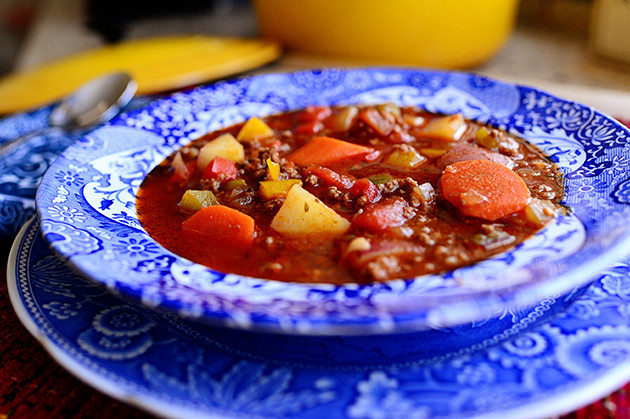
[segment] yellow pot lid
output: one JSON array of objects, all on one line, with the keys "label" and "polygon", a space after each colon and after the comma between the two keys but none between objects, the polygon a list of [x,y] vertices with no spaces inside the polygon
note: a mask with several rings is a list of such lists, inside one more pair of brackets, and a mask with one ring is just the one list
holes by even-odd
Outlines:
[{"label": "yellow pot lid", "polygon": [[130,41],[80,53],[25,71],[13,73],[0,79],[0,115],[44,105],[61,98],[86,81],[105,73],[115,71],[126,71],[138,82],[138,94],[149,94],[182,88],[226,77],[256,68],[277,59],[281,53],[279,45],[272,42],[252,39],[227,38],[203,36],[174,36]]}]

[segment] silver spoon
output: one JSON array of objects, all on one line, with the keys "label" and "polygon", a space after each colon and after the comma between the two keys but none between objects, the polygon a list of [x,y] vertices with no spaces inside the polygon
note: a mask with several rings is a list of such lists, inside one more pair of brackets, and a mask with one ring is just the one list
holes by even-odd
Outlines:
[{"label": "silver spoon", "polygon": [[57,131],[66,132],[101,124],[109,120],[119,113],[131,100],[137,91],[137,84],[127,73],[109,73],[91,80],[80,86],[73,92],[63,98],[52,111],[49,117],[49,125],[45,127],[24,135],[15,140],[0,145],[0,152],[9,147],[15,147],[36,136]]}]

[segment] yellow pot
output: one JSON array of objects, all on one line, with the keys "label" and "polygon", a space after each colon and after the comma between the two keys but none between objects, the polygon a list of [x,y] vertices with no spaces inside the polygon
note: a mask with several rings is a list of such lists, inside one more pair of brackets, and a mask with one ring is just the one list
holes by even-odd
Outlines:
[{"label": "yellow pot", "polygon": [[261,36],[282,42],[288,49],[352,58],[370,59],[383,63],[416,65],[425,67],[466,68],[482,63],[498,51],[507,39],[513,27],[519,0],[254,0]]}]

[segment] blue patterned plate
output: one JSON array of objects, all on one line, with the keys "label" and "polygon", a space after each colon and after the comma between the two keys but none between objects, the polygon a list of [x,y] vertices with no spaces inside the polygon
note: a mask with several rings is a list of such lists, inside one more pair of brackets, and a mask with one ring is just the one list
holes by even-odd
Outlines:
[{"label": "blue patterned plate", "polygon": [[[226,340],[225,330],[183,320],[179,317],[155,311],[114,296],[94,283],[79,276],[52,253],[40,235],[38,223],[30,222],[16,240],[10,258],[8,274],[9,293],[16,312],[26,327],[63,366],[92,386],[114,397],[166,417],[319,418],[457,418],[472,417],[495,418],[550,417],[573,410],[599,399],[623,385],[630,377],[630,265],[624,262],[609,269],[566,311],[547,324],[507,337],[502,332],[480,344],[469,346],[428,359],[366,365],[320,364],[308,356],[309,347],[341,359],[351,351],[369,353],[361,346],[360,337],[311,337],[307,345],[300,344],[301,339],[286,341],[286,335],[268,335],[232,330],[233,336]],[[273,341],[285,350],[272,357],[251,352],[258,346]],[[421,343],[403,340],[390,348],[391,353]]]},{"label": "blue patterned plate", "polygon": [[[34,137],[17,148],[9,148],[0,152],[0,250],[7,250],[18,232],[24,224],[35,212],[35,196],[37,188],[43,175],[51,164],[63,150],[87,132],[87,130],[71,132],[50,132]],[[30,112],[18,113],[0,119],[0,145],[15,140],[24,134],[39,130],[46,127],[53,106],[51,105]],[[133,100],[127,109],[143,107],[152,99],[148,97],[140,97]]]},{"label": "blue patterned plate", "polygon": [[[559,99],[535,89],[503,83],[471,74],[397,69],[330,69],[284,74],[271,74],[223,82],[167,97],[115,120],[68,148],[46,174],[36,196],[43,232],[53,249],[85,276],[152,307],[163,307],[189,317],[242,329],[304,334],[361,334],[401,332],[484,320],[509,310],[535,304],[548,296],[568,292],[590,282],[612,259],[619,259],[630,253],[630,183],[630,132],[620,123],[585,106]],[[482,262],[447,273],[369,285],[314,285],[292,284],[223,274],[193,263],[162,248],[141,228],[135,210],[135,194],[145,175],[175,149],[208,132],[246,118],[314,104],[371,103],[390,101],[445,113],[461,112],[467,117],[508,130],[540,146],[560,165],[566,176],[566,204],[573,210],[515,249]]]},{"label": "blue patterned plate", "polygon": [[[37,187],[43,175],[53,161],[74,139],[67,136],[52,134],[48,136],[39,136],[34,138],[18,148],[6,150],[0,154],[0,249],[7,250],[18,232],[24,224],[35,212],[35,204],[34,199]],[[31,113],[24,113],[3,119],[0,123],[0,145],[6,142],[17,138],[25,133],[45,126],[51,110],[48,106]]]}]

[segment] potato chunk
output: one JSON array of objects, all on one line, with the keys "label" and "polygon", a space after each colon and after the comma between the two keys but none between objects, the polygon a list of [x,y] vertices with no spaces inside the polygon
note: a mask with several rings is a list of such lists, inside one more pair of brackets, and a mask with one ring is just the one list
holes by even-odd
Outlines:
[{"label": "potato chunk", "polygon": [[427,123],[421,130],[422,134],[437,140],[447,141],[448,142],[457,141],[461,138],[467,127],[466,122],[462,114],[457,114],[434,118]]},{"label": "potato chunk", "polygon": [[244,158],[244,147],[232,134],[224,134],[207,143],[199,150],[199,154],[197,158],[197,167],[199,171],[203,171],[214,158],[218,156],[231,161],[238,162]]},{"label": "potato chunk", "polygon": [[256,117],[252,117],[243,125],[241,129],[237,135],[237,140],[248,142],[260,138],[269,137],[274,135],[274,131],[263,121]]},{"label": "potato chunk", "polygon": [[289,191],[285,201],[271,222],[271,228],[284,235],[297,237],[311,235],[340,235],[346,232],[350,226],[350,222],[338,214],[313,195],[304,189],[299,185],[293,185]]}]

